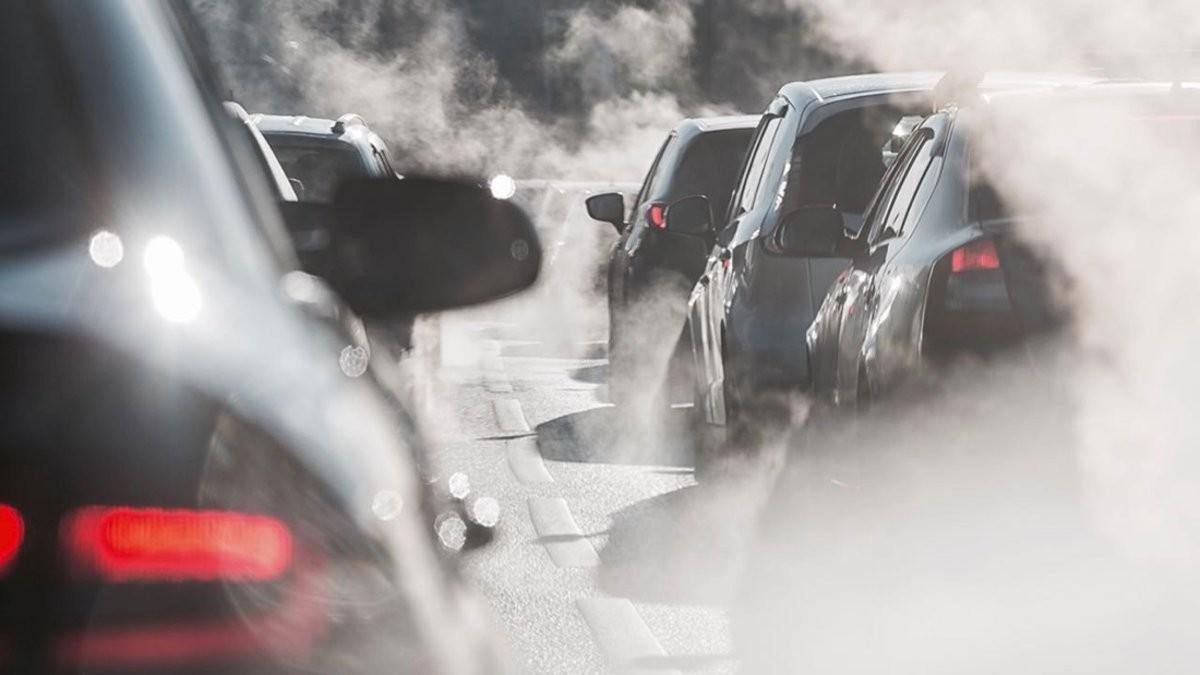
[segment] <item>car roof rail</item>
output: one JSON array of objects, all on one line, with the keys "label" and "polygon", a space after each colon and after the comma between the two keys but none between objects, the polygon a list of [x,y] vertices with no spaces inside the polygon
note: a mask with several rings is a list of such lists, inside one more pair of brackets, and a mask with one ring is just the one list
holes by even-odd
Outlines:
[{"label": "car roof rail", "polygon": [[352,113],[348,113],[339,117],[332,127],[332,132],[339,135],[345,132],[348,126],[367,126],[366,122],[360,115]]}]

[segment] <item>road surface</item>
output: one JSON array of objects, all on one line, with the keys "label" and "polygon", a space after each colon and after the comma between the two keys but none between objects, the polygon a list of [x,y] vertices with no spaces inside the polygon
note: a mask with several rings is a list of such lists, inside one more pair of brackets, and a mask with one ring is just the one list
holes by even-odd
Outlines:
[{"label": "road surface", "polygon": [[[668,672],[730,672],[737,669],[727,612],[751,518],[743,500],[728,497],[693,480],[686,407],[652,411],[641,417],[618,411],[604,402],[605,348],[603,328],[577,328],[567,337],[525,321],[497,320],[487,313],[465,313],[441,319],[443,364],[433,424],[438,431],[436,472],[465,471],[477,491],[498,498],[504,515],[494,542],[463,557],[466,574],[487,598],[517,666],[527,673]],[[593,315],[586,325],[602,325]]]}]

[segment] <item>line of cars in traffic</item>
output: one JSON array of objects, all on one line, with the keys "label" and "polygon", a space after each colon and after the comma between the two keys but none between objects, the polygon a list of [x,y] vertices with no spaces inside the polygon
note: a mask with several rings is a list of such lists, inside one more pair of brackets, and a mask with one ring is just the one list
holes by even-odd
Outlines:
[{"label": "line of cars in traffic", "polygon": [[[629,212],[616,194],[590,198],[589,213],[623,232],[610,262],[610,372],[612,400],[619,405],[692,400],[699,423],[731,434],[787,422],[797,393],[817,404],[816,410],[861,409],[930,373],[930,367],[966,354],[993,354],[1064,325],[1068,312],[1055,295],[1064,283],[1045,256],[1015,236],[1015,223],[1026,214],[1014,210],[981,165],[980,137],[996,115],[1013,108],[1030,110],[1030,116],[1074,113],[1113,102],[1136,104],[1149,116],[1195,119],[1195,90],[1177,83],[1119,82],[1073,75],[932,73],[854,75],[787,84],[759,118],[737,120],[689,120],[670,135]],[[687,177],[687,170],[663,158],[686,156],[688,144],[734,127],[740,130],[705,191]],[[686,364],[692,391],[670,391],[671,354],[691,353]],[[721,445],[703,444],[696,463],[701,470]]]},{"label": "line of cars in traffic", "polygon": [[[497,672],[505,666],[480,603],[459,578],[452,554],[471,534],[469,521],[495,524],[495,502],[476,499],[462,478],[445,487],[461,504],[447,509],[422,471],[427,440],[362,325],[501,298],[530,286],[539,275],[541,253],[536,232],[525,213],[478,182],[396,175],[378,154],[349,177],[299,171],[319,137],[374,139],[352,119],[324,122],[257,119],[221,101],[222,86],[186,2],[48,0],[5,7],[0,31],[1,74],[0,145],[0,437],[0,673],[192,672]],[[326,130],[306,135],[309,123]]]}]

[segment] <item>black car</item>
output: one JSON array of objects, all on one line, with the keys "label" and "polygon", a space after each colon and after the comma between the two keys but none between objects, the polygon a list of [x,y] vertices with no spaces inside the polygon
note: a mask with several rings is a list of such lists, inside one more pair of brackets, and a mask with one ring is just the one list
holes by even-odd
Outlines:
[{"label": "black car", "polygon": [[[827,210],[814,209],[786,227],[784,249],[805,256],[850,255],[853,261],[831,288],[806,336],[812,366],[815,395],[823,403],[855,409],[892,394],[903,385],[919,385],[935,366],[970,356],[976,359],[1001,353],[1061,328],[1069,317],[1058,296],[1070,283],[1048,256],[1016,235],[1021,221],[1047,227],[1040,214],[1015,212],[976,163],[980,145],[997,113],[1033,120],[1054,116],[1061,127],[1080,119],[1079,129],[1087,129],[1103,106],[1124,106],[1141,112],[1114,120],[1129,139],[1141,128],[1156,124],[1181,142],[1195,138],[1200,100],[1193,88],[1178,89],[1167,83],[1095,83],[969,98],[928,117],[915,132],[879,190],[860,235],[848,237]],[[1128,201],[1142,198],[1134,191],[1111,195],[1113,209],[1128,208]],[[1006,142],[1006,153],[1020,152],[1020,137]],[[1019,133],[1020,127],[1007,125],[1008,135]]]},{"label": "black car", "polygon": [[[413,459],[421,439],[410,416],[397,409],[373,379],[337,358],[342,339],[328,322],[310,313],[312,287],[296,264],[271,187],[248,140],[221,108],[216,80],[184,3],[123,0],[51,0],[5,6],[0,24],[0,56],[13,67],[0,73],[0,95],[19,104],[0,108],[0,354],[4,372],[0,394],[0,672],[490,672],[500,667],[478,603],[459,582],[450,559],[440,554]],[[328,244],[334,289],[367,318],[479,301],[525,287],[535,280],[539,258],[532,226],[520,212],[476,185],[412,179],[345,183],[331,208],[342,224]],[[519,263],[508,252],[521,242],[532,254]]]},{"label": "black car", "polygon": [[712,218],[705,218],[698,229],[684,230],[668,216],[669,206],[687,197],[702,196],[708,201],[704,213],[725,213],[748,145],[759,117],[755,116],[685,119],[669,134],[658,153],[629,211],[619,193],[597,194],[586,201],[592,218],[612,224],[620,234],[609,261],[609,396],[616,403],[626,403],[638,390],[652,394],[659,391],[667,373],[667,364],[681,340],[688,294],[703,270],[705,258],[713,243]]}]

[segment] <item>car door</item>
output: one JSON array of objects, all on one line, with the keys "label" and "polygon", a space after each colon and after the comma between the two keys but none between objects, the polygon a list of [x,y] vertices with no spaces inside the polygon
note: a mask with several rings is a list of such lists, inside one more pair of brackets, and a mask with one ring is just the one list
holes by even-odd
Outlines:
[{"label": "car door", "polygon": [[[820,401],[839,404],[838,378],[840,347],[839,343],[845,317],[844,310],[850,287],[860,283],[857,277],[863,274],[865,262],[861,254],[854,257],[833,280],[806,335],[809,354],[813,393]],[[883,178],[863,217],[863,222],[859,226],[854,246],[865,252],[868,238],[874,222],[883,216],[894,195],[898,182],[895,177],[908,160],[903,146],[896,159]]]},{"label": "car door", "polygon": [[859,397],[870,392],[871,381],[864,359],[864,341],[872,319],[876,315],[881,287],[885,289],[883,296],[890,300],[891,295],[880,282],[881,272],[906,240],[898,236],[923,177],[932,159],[934,145],[931,130],[923,127],[909,140],[872,209],[870,221],[865,224],[866,248],[853,262],[850,268],[831,291],[832,301],[840,306],[840,320],[838,330],[836,362],[836,380],[832,398],[835,405],[850,405],[865,404]]},{"label": "car door", "polygon": [[708,408],[709,420],[715,423],[724,423],[724,404],[721,388],[724,376],[721,353],[726,302],[734,276],[731,271],[737,235],[743,220],[761,197],[763,179],[774,141],[784,117],[769,111],[761,121],[738,186],[731,200],[730,214],[705,264],[705,268],[692,296],[693,336],[697,356],[696,371]]}]

